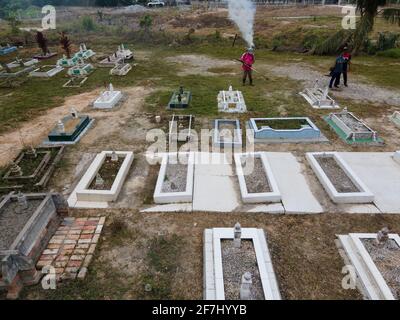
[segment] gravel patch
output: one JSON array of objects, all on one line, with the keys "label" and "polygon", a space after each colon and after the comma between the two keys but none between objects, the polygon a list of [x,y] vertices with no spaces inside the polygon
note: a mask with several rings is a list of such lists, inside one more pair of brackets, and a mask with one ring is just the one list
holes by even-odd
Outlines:
[{"label": "gravel patch", "polygon": [[17,201],[12,201],[7,203],[0,211],[0,250],[7,250],[11,245],[19,233],[43,200],[28,200],[28,208],[20,213],[18,211],[19,206]]},{"label": "gravel patch", "polygon": [[393,239],[389,239],[383,247],[378,246],[375,239],[361,239],[366,249],[391,290],[392,293],[396,299],[400,299],[400,248],[397,244]]},{"label": "gravel patch", "polygon": [[222,240],[221,244],[223,271],[225,295],[225,300],[240,300],[240,287],[242,275],[246,272],[250,272],[252,275],[252,300],[264,300],[264,297],[261,280],[258,268],[256,256],[252,240],[242,240],[241,244],[241,248],[235,248],[233,240]]},{"label": "gravel patch", "polygon": [[165,177],[162,188],[162,192],[168,193],[171,192],[184,192],[186,189],[187,177],[187,173],[188,167],[186,164],[182,164],[178,163],[179,164],[168,164],[166,170]]},{"label": "gravel patch", "polygon": [[243,163],[244,176],[246,184],[247,189],[249,193],[264,193],[272,191],[267,177],[264,168],[261,158],[257,157],[253,157],[251,160],[250,157],[246,157],[246,164],[248,165],[248,169]]},{"label": "gravel patch", "polygon": [[345,193],[360,192],[360,191],[333,157],[334,156],[317,156],[315,157],[317,161],[335,188],[339,193]]},{"label": "gravel patch", "polygon": [[[372,85],[363,83],[351,74],[349,74],[349,87],[339,91],[335,90],[333,94],[338,97],[340,97],[355,100],[375,103],[380,105],[383,103],[394,106],[400,106],[400,96],[398,92]],[[279,66],[267,66],[268,70],[269,71],[280,77],[288,77],[294,80],[306,82],[306,87],[312,87],[318,78],[321,86],[326,86],[329,84],[330,78],[319,72],[311,69],[310,66],[300,63],[295,63]]]}]

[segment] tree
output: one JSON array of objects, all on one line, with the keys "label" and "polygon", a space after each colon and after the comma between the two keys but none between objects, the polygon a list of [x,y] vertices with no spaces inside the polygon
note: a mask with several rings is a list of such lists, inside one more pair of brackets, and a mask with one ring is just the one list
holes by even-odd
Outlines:
[{"label": "tree", "polygon": [[142,29],[144,29],[145,34],[149,34],[151,26],[152,26],[152,17],[150,15],[146,15],[141,19],[139,24]]},{"label": "tree", "polygon": [[39,47],[42,51],[43,52],[43,56],[46,56],[48,53],[49,55],[48,44],[47,46],[48,41],[47,39],[42,32],[38,31],[36,35],[36,40]]},{"label": "tree", "polygon": [[65,52],[68,59],[72,58],[71,57],[71,44],[69,39],[65,32],[64,31],[60,33],[60,43],[62,47]]},{"label": "tree", "polygon": [[[368,34],[373,30],[374,21],[379,12],[378,8],[386,5],[392,1],[386,0],[356,0],[357,9],[361,15],[361,19],[357,26],[356,30],[355,30],[353,43],[354,45],[353,52],[357,53],[368,38]],[[400,23],[400,8],[383,8],[382,13],[383,17],[388,21],[392,23]]]}]

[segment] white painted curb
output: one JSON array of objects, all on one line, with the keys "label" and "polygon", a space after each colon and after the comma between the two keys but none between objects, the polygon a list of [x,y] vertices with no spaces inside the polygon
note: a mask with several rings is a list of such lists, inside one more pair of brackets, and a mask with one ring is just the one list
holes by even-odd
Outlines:
[{"label": "white painted curb", "polygon": [[[370,203],[374,201],[374,195],[348,165],[337,152],[313,152],[309,153],[306,153],[306,157],[310,165],[317,177],[320,182],[326,191],[333,202],[338,203]],[[334,186],[319,164],[314,157],[320,155],[328,155],[334,157],[337,163],[360,191],[360,192],[343,193],[339,193]]]},{"label": "white painted curb", "polygon": [[[238,178],[241,193],[242,201],[245,203],[276,202],[281,202],[281,195],[277,184],[270,165],[267,156],[264,152],[256,152],[254,153],[235,153],[234,155],[236,171]],[[244,157],[251,157],[260,158],[264,167],[264,171],[272,191],[263,193],[249,193],[246,183],[241,159]]]}]

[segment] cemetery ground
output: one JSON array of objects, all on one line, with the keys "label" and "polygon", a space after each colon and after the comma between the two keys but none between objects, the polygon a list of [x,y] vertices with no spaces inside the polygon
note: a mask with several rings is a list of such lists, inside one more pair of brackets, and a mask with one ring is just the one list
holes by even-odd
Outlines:
[{"label": "cemetery ground", "polygon": [[[383,214],[348,214],[341,212],[333,205],[306,163],[305,152],[320,151],[345,151],[392,152],[400,149],[400,131],[387,119],[400,105],[398,94],[400,86],[400,63],[395,59],[372,56],[355,57],[349,77],[349,87],[332,93],[340,104],[367,122],[385,142],[384,146],[351,146],[346,144],[333,132],[322,118],[328,112],[311,108],[298,93],[306,86],[312,85],[316,75],[323,79],[334,58],[286,52],[274,52],[261,48],[256,51],[256,68],[264,73],[268,80],[255,74],[255,87],[241,86],[240,65],[232,60],[240,56],[243,45],[232,47],[230,40],[212,40],[204,43],[173,46],[126,42],[127,46],[134,50],[136,67],[124,77],[110,77],[107,69],[97,68],[82,88],[73,89],[61,88],[66,79],[64,71],[49,80],[32,78],[20,86],[12,89],[0,89],[0,167],[4,166],[18,154],[22,147],[21,139],[30,144],[39,144],[58,120],[73,108],[97,120],[92,128],[75,146],[68,146],[49,183],[49,189],[68,195],[98,152],[109,149],[134,151],[135,157],[125,185],[116,203],[106,209],[70,209],[70,214],[75,217],[102,215],[107,217],[105,227],[87,276],[84,281],[68,281],[58,284],[57,290],[43,290],[40,285],[23,288],[22,299],[201,299],[203,292],[203,232],[206,228],[231,227],[238,221],[245,227],[257,227],[265,230],[281,294],[283,299],[362,299],[358,290],[346,290],[341,287],[343,262],[335,245],[336,234],[346,234],[352,232],[374,232],[388,225],[392,233],[400,233],[400,216]],[[308,186],[327,209],[327,213],[312,215],[279,215],[241,212],[225,213],[194,212],[190,213],[139,213],[142,207],[151,203],[159,166],[149,166],[143,155],[150,143],[145,141],[148,129],[163,127],[166,131],[172,112],[165,109],[171,93],[181,85],[192,91],[193,99],[189,108],[178,113],[196,115],[195,129],[212,128],[212,120],[219,117],[240,119],[242,124],[250,117],[309,116],[329,140],[329,143],[256,145],[256,150],[274,152],[292,152],[302,164],[302,169],[308,173]],[[243,115],[218,115],[216,96],[219,90],[226,90],[230,85],[244,93],[248,112]],[[90,105],[111,80],[115,88],[124,92],[128,96],[122,105],[111,111],[93,109]],[[84,40],[99,55],[111,53],[122,40],[109,37],[93,37]],[[22,56],[30,57],[35,49],[22,49]],[[154,115],[162,116],[161,125],[154,121]],[[55,63],[56,58],[45,63]]]}]

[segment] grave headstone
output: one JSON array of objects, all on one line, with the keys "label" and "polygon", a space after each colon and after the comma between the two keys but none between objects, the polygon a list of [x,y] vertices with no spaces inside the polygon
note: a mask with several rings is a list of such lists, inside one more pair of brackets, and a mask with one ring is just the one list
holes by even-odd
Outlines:
[{"label": "grave headstone", "polygon": [[240,248],[241,246],[241,225],[237,222],[234,227],[234,245],[236,248]]},{"label": "grave headstone", "polygon": [[252,276],[250,272],[245,272],[247,273],[244,273],[241,279],[240,294],[240,299],[243,300],[250,300],[252,299],[251,295],[252,283]]}]

